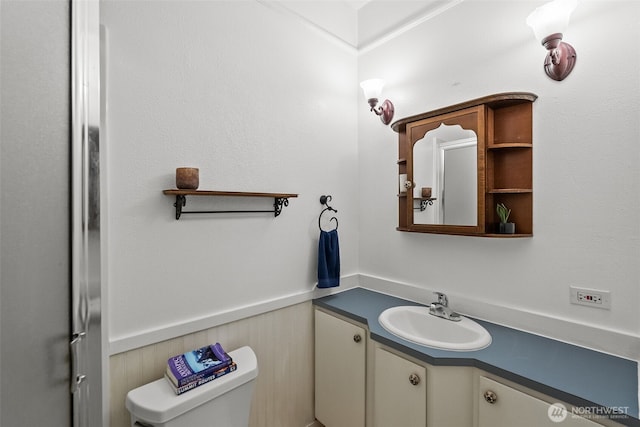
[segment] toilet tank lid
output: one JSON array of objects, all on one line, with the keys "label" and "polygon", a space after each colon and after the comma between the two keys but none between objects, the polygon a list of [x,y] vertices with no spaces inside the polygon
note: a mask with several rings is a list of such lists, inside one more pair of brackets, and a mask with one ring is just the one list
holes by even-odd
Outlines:
[{"label": "toilet tank lid", "polygon": [[177,396],[165,377],[130,391],[126,398],[126,406],[130,413],[143,420],[153,423],[161,423],[166,422],[231,390],[256,378],[258,373],[257,359],[251,347],[245,346],[228,353],[238,365],[236,371],[229,373],[210,382]]}]

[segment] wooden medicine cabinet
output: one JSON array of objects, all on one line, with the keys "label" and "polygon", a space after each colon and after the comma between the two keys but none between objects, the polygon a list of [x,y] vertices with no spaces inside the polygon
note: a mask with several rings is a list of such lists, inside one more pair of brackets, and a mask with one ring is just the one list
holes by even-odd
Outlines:
[{"label": "wooden medicine cabinet", "polygon": [[[392,129],[399,133],[399,191],[398,196],[399,220],[397,229],[401,231],[493,237],[529,237],[533,236],[532,117],[532,104],[538,97],[533,93],[514,92],[493,95],[401,119],[392,124]],[[499,219],[495,207],[502,202],[511,212],[508,222],[515,222],[515,234],[498,234]]]}]

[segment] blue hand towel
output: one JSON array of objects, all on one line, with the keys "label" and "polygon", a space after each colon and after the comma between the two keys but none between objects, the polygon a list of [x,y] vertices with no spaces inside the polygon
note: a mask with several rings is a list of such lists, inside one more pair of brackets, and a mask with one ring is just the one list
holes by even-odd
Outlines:
[{"label": "blue hand towel", "polygon": [[336,229],[329,231],[320,231],[318,254],[318,288],[326,288],[339,286],[340,274],[340,261],[338,235],[337,230]]}]

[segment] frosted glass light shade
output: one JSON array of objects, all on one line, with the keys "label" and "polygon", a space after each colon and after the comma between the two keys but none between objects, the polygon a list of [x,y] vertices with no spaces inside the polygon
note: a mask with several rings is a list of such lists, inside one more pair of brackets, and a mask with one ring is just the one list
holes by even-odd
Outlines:
[{"label": "frosted glass light shade", "polygon": [[388,125],[392,120],[394,113],[394,107],[391,101],[385,100],[378,107],[378,101],[381,95],[382,89],[385,83],[385,81],[381,79],[370,79],[361,82],[360,85],[363,90],[366,99],[370,107],[370,111],[379,116],[384,125]]},{"label": "frosted glass light shade", "polygon": [[577,0],[554,0],[537,8],[527,17],[526,22],[533,30],[535,36],[540,42],[551,34],[560,33],[564,33],[568,25],[570,16],[577,5]]},{"label": "frosted glass light shade", "polygon": [[382,89],[385,83],[384,79],[370,79],[361,82],[360,85],[363,90],[365,98],[368,100],[371,99],[379,99],[381,95]]}]

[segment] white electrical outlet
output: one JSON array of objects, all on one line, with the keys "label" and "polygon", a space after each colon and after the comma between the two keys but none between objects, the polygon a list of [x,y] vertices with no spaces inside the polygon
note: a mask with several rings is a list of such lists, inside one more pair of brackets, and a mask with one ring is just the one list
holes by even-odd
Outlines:
[{"label": "white electrical outlet", "polygon": [[611,306],[611,302],[610,291],[599,290],[570,286],[570,303],[575,304],[604,309],[610,310]]}]

